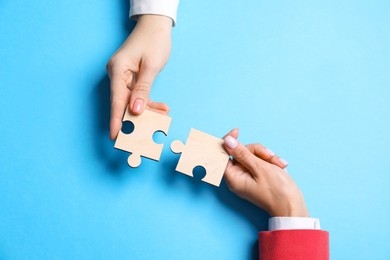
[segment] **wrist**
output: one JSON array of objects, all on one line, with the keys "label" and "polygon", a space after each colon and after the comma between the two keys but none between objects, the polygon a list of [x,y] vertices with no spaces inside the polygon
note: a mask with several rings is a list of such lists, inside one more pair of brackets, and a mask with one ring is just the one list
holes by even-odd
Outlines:
[{"label": "wrist", "polygon": [[289,212],[288,217],[309,217],[309,213],[305,204],[297,207],[292,207]]},{"label": "wrist", "polygon": [[309,217],[309,213],[304,200],[303,196],[300,198],[298,198],[290,200],[286,200],[285,202],[281,203],[281,201],[276,201],[273,203],[268,211],[269,214],[274,217]]},{"label": "wrist", "polygon": [[143,14],[145,15],[140,15],[138,19],[137,26],[145,27],[150,28],[155,28],[171,30],[172,26],[172,19],[166,16],[161,15],[147,14]]},{"label": "wrist", "polygon": [[269,210],[268,212],[270,216],[275,217],[309,217],[309,213],[306,207],[299,207],[301,208],[295,207],[297,208],[286,208],[282,210],[279,209],[275,210]]}]

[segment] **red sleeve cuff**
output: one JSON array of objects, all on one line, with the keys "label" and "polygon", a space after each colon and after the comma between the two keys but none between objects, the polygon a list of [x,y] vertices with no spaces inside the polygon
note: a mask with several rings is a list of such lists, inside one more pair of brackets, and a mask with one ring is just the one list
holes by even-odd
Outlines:
[{"label": "red sleeve cuff", "polygon": [[259,232],[259,255],[261,260],[279,260],[283,259],[294,260],[329,260],[329,234],[327,231],[319,230],[276,230],[278,231]]}]

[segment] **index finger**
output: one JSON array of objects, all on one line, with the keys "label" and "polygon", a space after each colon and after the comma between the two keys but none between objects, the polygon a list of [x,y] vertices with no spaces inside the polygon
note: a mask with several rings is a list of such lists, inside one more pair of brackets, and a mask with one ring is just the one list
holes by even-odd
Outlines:
[{"label": "index finger", "polygon": [[[261,159],[267,162],[275,165],[283,169],[287,167],[287,164],[283,164],[281,161],[280,157],[276,155],[272,151],[261,144],[250,144],[245,146],[255,155]],[[283,160],[283,162],[287,163],[287,162]]]},{"label": "index finger", "polygon": [[122,126],[122,122],[123,116],[129,100],[130,95],[130,91],[127,87],[125,82],[121,79],[115,78],[117,77],[112,77],[111,82],[111,108],[110,131],[110,139],[115,140]]}]

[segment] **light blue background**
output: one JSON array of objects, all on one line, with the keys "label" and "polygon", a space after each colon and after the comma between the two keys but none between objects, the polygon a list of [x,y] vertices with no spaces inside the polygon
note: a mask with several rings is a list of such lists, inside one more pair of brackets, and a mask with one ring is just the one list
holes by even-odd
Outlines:
[{"label": "light blue background", "polygon": [[236,197],[223,185],[218,189],[173,171],[179,156],[171,153],[168,144],[175,139],[185,140],[190,128],[194,127],[220,137],[234,127],[240,127],[242,143],[262,142],[290,162],[289,171],[303,191],[312,216],[321,218],[322,227],[330,232],[332,259],[390,259],[389,217],[390,87],[390,1],[385,1],[238,1],[181,1],[178,22],[173,31],[173,49],[170,61],[154,85],[152,98],[170,104],[173,119],[168,137],[158,138],[166,144],[160,163],[144,159],[139,169],[130,169],[126,163],[127,154],[114,149],[108,138],[109,114],[109,82],[105,75],[105,63],[130,32],[131,24],[127,17],[129,3],[125,0],[75,1],[12,1],[0,0],[0,259],[257,259],[257,232],[266,229],[267,214]]}]

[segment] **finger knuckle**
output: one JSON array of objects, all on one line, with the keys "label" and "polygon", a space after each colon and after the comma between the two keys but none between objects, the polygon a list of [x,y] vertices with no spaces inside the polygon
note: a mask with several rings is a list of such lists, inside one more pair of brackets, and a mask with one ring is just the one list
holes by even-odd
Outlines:
[{"label": "finger knuckle", "polygon": [[264,158],[265,158],[269,159],[273,157],[273,156],[275,156],[270,154],[268,149],[263,145],[259,143],[256,143],[255,145],[255,149],[258,154],[262,154]]},{"label": "finger knuckle", "polygon": [[113,57],[112,56],[108,62],[107,61],[106,67],[106,71],[108,75],[115,75],[115,74],[119,75],[123,74],[124,70],[124,68],[123,64],[118,57],[114,56]]},{"label": "finger knuckle", "polygon": [[257,173],[263,171],[265,168],[266,167],[269,165],[262,163],[263,162],[259,160],[255,160],[254,163],[254,169]]},{"label": "finger knuckle", "polygon": [[265,147],[260,143],[256,143],[255,146],[257,149],[265,149]]},{"label": "finger knuckle", "polygon": [[241,160],[246,160],[248,157],[247,152],[241,147],[239,147],[235,152],[234,156],[236,159],[240,161]]},{"label": "finger knuckle", "polygon": [[117,63],[117,60],[115,56],[112,56],[109,60],[106,65],[106,71],[107,73],[111,73],[113,68],[114,68],[116,63]]},{"label": "finger knuckle", "polygon": [[149,95],[151,86],[151,84],[147,82],[138,82],[134,87],[133,91],[134,91],[142,95]]},{"label": "finger knuckle", "polygon": [[119,99],[115,98],[117,99],[111,99],[111,105],[112,109],[119,110],[123,108],[123,110],[124,110],[127,104],[127,101],[125,100]]},{"label": "finger knuckle", "polygon": [[161,66],[157,65],[159,64],[148,62],[143,65],[145,70],[153,73],[156,74],[161,70]]}]

